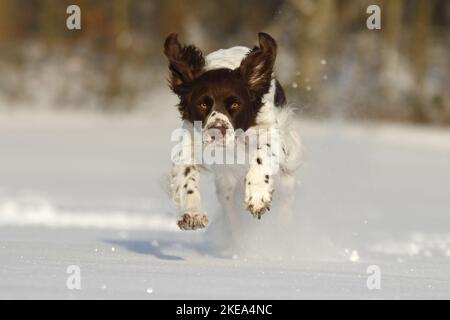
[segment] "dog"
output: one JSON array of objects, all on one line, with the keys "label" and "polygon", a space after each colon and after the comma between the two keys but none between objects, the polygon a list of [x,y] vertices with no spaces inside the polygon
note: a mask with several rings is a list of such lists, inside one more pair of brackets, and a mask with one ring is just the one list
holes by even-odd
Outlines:
[{"label": "dog", "polygon": [[[225,211],[231,226],[236,225],[236,207],[243,204],[236,203],[238,186],[244,186],[244,206],[251,215],[259,219],[269,211],[278,184],[283,190],[284,195],[291,199],[295,182],[295,175],[301,163],[301,142],[292,121],[294,108],[288,106],[284,90],[274,75],[274,68],[277,52],[277,43],[270,35],[260,32],[258,36],[259,43],[251,49],[241,46],[216,51],[204,56],[201,50],[193,45],[180,44],[177,34],[173,33],[167,36],[164,45],[164,53],[169,62],[169,87],[179,99],[178,109],[184,126],[192,135],[196,131],[194,123],[200,123],[203,140],[203,147],[212,145],[225,148],[229,143],[237,140],[236,132],[246,133],[252,131],[256,137],[252,153],[245,149],[247,162],[243,164],[212,164],[208,169],[214,172],[217,197]],[[170,191],[172,199],[180,211],[181,216],[177,223],[180,230],[193,230],[205,228],[209,221],[203,209],[199,187],[200,177],[200,169],[207,166],[196,162],[193,153],[192,139],[185,139],[183,148],[183,160],[173,164],[170,180]],[[243,145],[249,146],[248,139],[244,140]]]}]

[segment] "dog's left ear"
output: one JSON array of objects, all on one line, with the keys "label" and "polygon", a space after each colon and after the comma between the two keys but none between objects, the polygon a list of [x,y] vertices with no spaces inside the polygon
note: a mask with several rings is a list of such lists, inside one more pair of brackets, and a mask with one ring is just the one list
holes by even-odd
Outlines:
[{"label": "dog's left ear", "polygon": [[202,52],[196,47],[191,45],[187,46],[179,43],[177,34],[173,33],[166,38],[164,46],[164,53],[169,61],[169,67],[171,74],[169,81],[171,89],[177,94],[181,94],[181,92],[183,85],[195,79],[201,72],[205,64],[205,61]]},{"label": "dog's left ear", "polygon": [[275,40],[268,34],[260,32],[258,35],[259,39],[259,47],[255,47],[242,61],[239,68],[240,73],[248,83],[250,90],[260,96],[264,95],[269,91],[272,78],[273,69],[277,52],[277,45]]}]

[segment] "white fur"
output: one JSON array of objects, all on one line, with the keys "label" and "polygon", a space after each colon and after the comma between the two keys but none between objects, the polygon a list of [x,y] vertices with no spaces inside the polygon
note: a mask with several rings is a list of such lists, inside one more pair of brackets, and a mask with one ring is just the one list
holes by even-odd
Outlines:
[{"label": "white fur", "polygon": [[245,56],[250,52],[249,48],[241,46],[238,46],[227,49],[218,50],[209,54],[205,57],[205,70],[210,70],[223,68],[234,69],[238,67]]},{"label": "white fur", "polygon": [[[259,141],[260,150],[250,159],[250,163],[244,167],[236,165],[222,165],[211,168],[216,177],[216,191],[220,202],[224,208],[228,219],[233,229],[237,229],[235,216],[237,206],[244,206],[235,202],[237,186],[245,183],[245,206],[254,216],[259,217],[270,205],[273,193],[278,184],[285,194],[278,194],[274,196],[292,198],[292,190],[295,184],[295,174],[301,163],[301,145],[299,137],[292,123],[293,115],[293,109],[289,107],[277,108],[274,103],[275,91],[275,80],[273,80],[269,91],[263,98],[263,104],[257,116],[256,125],[252,129],[264,128],[270,130],[278,130],[280,139],[281,150],[275,153],[265,147],[270,141],[270,135],[267,141]],[[174,165],[173,170],[171,188],[173,198],[178,205],[182,213],[190,212],[199,214],[203,214],[198,184],[199,179],[197,166],[187,165]],[[249,53],[250,49],[245,47],[235,47],[216,51],[206,56],[206,70],[222,68],[234,69],[238,67],[245,56]],[[280,168],[275,175],[270,160],[274,154],[278,157]],[[188,176],[184,174],[187,166],[195,168]],[[216,114],[216,118],[210,117],[208,124],[220,118],[220,114]],[[188,195],[187,190],[193,191]],[[187,184],[189,188],[183,188]]]}]

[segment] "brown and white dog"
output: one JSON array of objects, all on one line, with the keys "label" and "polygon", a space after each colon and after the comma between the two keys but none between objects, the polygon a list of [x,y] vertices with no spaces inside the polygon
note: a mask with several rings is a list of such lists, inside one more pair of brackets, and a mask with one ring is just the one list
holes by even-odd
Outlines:
[{"label": "brown and white dog", "polygon": [[[238,186],[244,186],[244,196],[245,208],[255,217],[260,218],[270,207],[275,188],[280,185],[286,198],[292,198],[292,190],[295,184],[295,173],[300,165],[301,151],[300,141],[296,131],[292,126],[292,109],[287,106],[284,90],[273,75],[277,51],[277,45],[274,39],[266,33],[259,33],[259,45],[251,49],[244,47],[236,47],[216,51],[206,56],[194,45],[181,45],[176,34],[170,34],[165,41],[164,52],[169,61],[170,76],[169,81],[170,88],[179,98],[178,108],[185,126],[193,133],[195,130],[194,123],[201,123],[201,130],[208,144],[226,145],[229,141],[236,141],[235,132],[256,132],[256,142],[254,152],[249,152],[246,148],[248,163],[236,165],[227,163],[211,165],[210,169],[215,173],[216,192],[232,226],[236,224],[236,204]],[[184,147],[189,150],[182,163],[178,162],[173,165],[170,183],[171,196],[181,212],[181,217],[177,225],[183,230],[193,230],[206,227],[208,220],[202,206],[199,183],[201,165],[196,162],[192,154],[192,140],[187,139]],[[220,135],[210,133],[212,129]],[[260,134],[261,130],[269,134]]]}]

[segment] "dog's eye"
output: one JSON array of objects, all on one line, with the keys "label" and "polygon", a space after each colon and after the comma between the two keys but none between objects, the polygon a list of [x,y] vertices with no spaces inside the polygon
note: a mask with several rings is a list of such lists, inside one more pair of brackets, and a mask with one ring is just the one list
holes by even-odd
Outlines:
[{"label": "dog's eye", "polygon": [[230,110],[235,111],[239,109],[240,105],[239,103],[235,102],[230,105]]},{"label": "dog's eye", "polygon": [[201,100],[198,104],[198,108],[202,111],[206,111],[208,108],[212,107],[213,103],[213,101],[211,97],[210,97],[207,96],[202,99]]},{"label": "dog's eye", "polygon": [[225,101],[225,103],[230,111],[235,111],[239,109],[240,107],[240,105],[239,100],[235,97],[228,97]]}]

